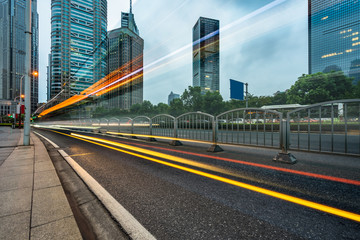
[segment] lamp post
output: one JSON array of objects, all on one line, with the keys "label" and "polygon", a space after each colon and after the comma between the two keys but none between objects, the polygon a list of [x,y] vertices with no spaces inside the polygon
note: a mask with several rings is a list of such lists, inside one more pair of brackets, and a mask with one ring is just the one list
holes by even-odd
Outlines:
[{"label": "lamp post", "polygon": [[25,108],[24,129],[23,144],[26,146],[30,144],[30,125],[31,103],[31,90],[30,86],[31,82],[30,80],[31,72],[31,21],[31,0],[27,0],[26,2],[25,21],[26,25],[25,34],[25,48],[26,46],[25,71],[28,72],[24,75],[25,77]]},{"label": "lamp post", "polygon": [[18,126],[20,130],[21,126],[21,122],[22,106],[21,108],[22,104],[22,101],[24,97],[24,95],[22,93],[22,81],[25,76],[26,75],[22,75],[20,79],[20,91],[19,96],[15,97],[14,101],[15,103],[16,98],[19,97],[19,104],[20,108],[19,117],[18,123],[19,121],[19,125]]}]

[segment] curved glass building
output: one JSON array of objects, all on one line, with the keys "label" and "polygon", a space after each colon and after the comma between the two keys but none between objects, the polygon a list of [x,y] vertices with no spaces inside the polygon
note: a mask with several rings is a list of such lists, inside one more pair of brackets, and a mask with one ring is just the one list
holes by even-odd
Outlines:
[{"label": "curved glass building", "polygon": [[360,80],[360,0],[334,0],[330,1],[318,0],[309,0],[308,4],[309,14],[309,18],[308,22],[309,26],[309,73],[336,71],[343,71],[346,75],[354,78],[354,83]]}]

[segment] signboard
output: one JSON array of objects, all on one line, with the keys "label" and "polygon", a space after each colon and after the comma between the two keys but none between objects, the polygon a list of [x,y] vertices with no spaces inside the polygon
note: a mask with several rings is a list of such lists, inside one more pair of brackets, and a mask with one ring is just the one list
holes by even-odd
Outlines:
[{"label": "signboard", "polygon": [[243,100],[244,100],[244,83],[242,82],[237,81],[232,79],[230,79],[230,99]]}]

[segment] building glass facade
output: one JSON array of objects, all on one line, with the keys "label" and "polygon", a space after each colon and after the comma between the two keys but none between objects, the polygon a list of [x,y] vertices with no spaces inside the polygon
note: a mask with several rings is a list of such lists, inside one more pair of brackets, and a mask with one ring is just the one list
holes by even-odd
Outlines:
[{"label": "building glass facade", "polygon": [[201,17],[196,23],[193,28],[193,86],[200,86],[201,90],[203,94],[207,91],[215,92],[219,92],[219,25],[219,21],[217,20]]},{"label": "building glass facade", "polygon": [[309,18],[308,22],[309,26],[309,73],[336,71],[341,70],[346,75],[354,78],[354,83],[360,80],[360,0],[333,0],[329,1],[317,0],[309,0],[308,4]]},{"label": "building glass facade", "polygon": [[[25,29],[26,31],[25,20],[26,2],[22,0],[0,0],[0,31],[1,35],[0,40],[0,47],[1,51],[0,58],[0,98],[4,104],[1,108],[3,114],[7,108],[10,114],[16,112],[16,107],[9,108],[9,101],[13,101],[12,105],[16,105],[19,101],[20,93],[20,88],[24,94],[24,75],[27,74],[25,67],[26,50],[25,47]],[[38,25],[37,0],[32,0],[31,48],[31,71],[38,71]],[[31,77],[31,112],[35,111],[38,101],[38,77]]]},{"label": "building glass facade", "polygon": [[171,90],[171,92],[168,96],[168,104],[169,106],[171,102],[175,99],[179,99],[180,97],[180,95],[172,92]]},{"label": "building glass facade", "polygon": [[54,97],[61,91],[63,91],[62,95],[65,99],[81,92],[105,76],[107,71],[106,64],[107,4],[107,0],[52,0],[51,5],[52,14],[51,19],[51,45],[50,76],[50,98]]},{"label": "building glass facade", "polygon": [[108,32],[108,70],[109,74],[118,78],[124,78],[121,82],[120,86],[109,92],[107,97],[108,107],[124,109],[129,109],[132,105],[143,102],[143,55],[144,43],[143,39],[139,36],[139,32],[134,19],[134,16],[131,11],[130,13],[122,13],[122,27]]}]

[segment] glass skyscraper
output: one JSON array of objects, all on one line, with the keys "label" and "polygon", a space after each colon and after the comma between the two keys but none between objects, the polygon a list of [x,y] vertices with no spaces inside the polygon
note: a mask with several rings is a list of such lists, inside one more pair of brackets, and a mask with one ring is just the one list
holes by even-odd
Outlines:
[{"label": "glass skyscraper", "polygon": [[330,1],[318,0],[309,0],[308,5],[309,17],[308,21],[309,47],[309,73],[337,71],[343,71],[346,76],[354,77],[354,83],[360,80],[360,0],[334,0]]},{"label": "glass skyscraper", "polygon": [[215,91],[219,92],[219,20],[210,19],[208,18],[200,17],[196,23],[193,28],[193,86],[200,86],[201,90],[203,94],[207,91],[215,92]]},{"label": "glass skyscraper", "polygon": [[[26,29],[25,22],[26,1],[22,0],[0,0],[0,52],[0,98],[1,102],[0,110],[0,114],[11,113],[15,113],[15,104],[14,99],[19,102],[20,90],[20,85],[22,82],[22,93],[24,93],[24,84],[25,82],[23,76],[27,73],[25,67],[25,50],[25,33]],[[38,25],[37,0],[32,0],[32,4],[31,47],[31,71],[38,71]],[[35,111],[38,103],[38,77],[31,76],[31,112]]]},{"label": "glass skyscraper", "polygon": [[139,32],[135,22],[131,6],[129,13],[121,13],[121,28],[115,29],[108,32],[108,71],[110,75],[118,79],[124,78],[122,79],[120,84],[122,85],[108,93],[108,106],[114,108],[114,107],[122,109],[129,109],[132,105],[143,102],[143,55],[144,43],[143,39],[139,36]]},{"label": "glass skyscraper", "polygon": [[105,76],[107,71],[106,64],[106,46],[107,24],[107,0],[52,0],[51,5],[52,16],[51,17],[51,48],[50,73],[50,90],[51,98],[55,96],[62,90],[62,96],[66,99],[73,95],[78,94]]}]

